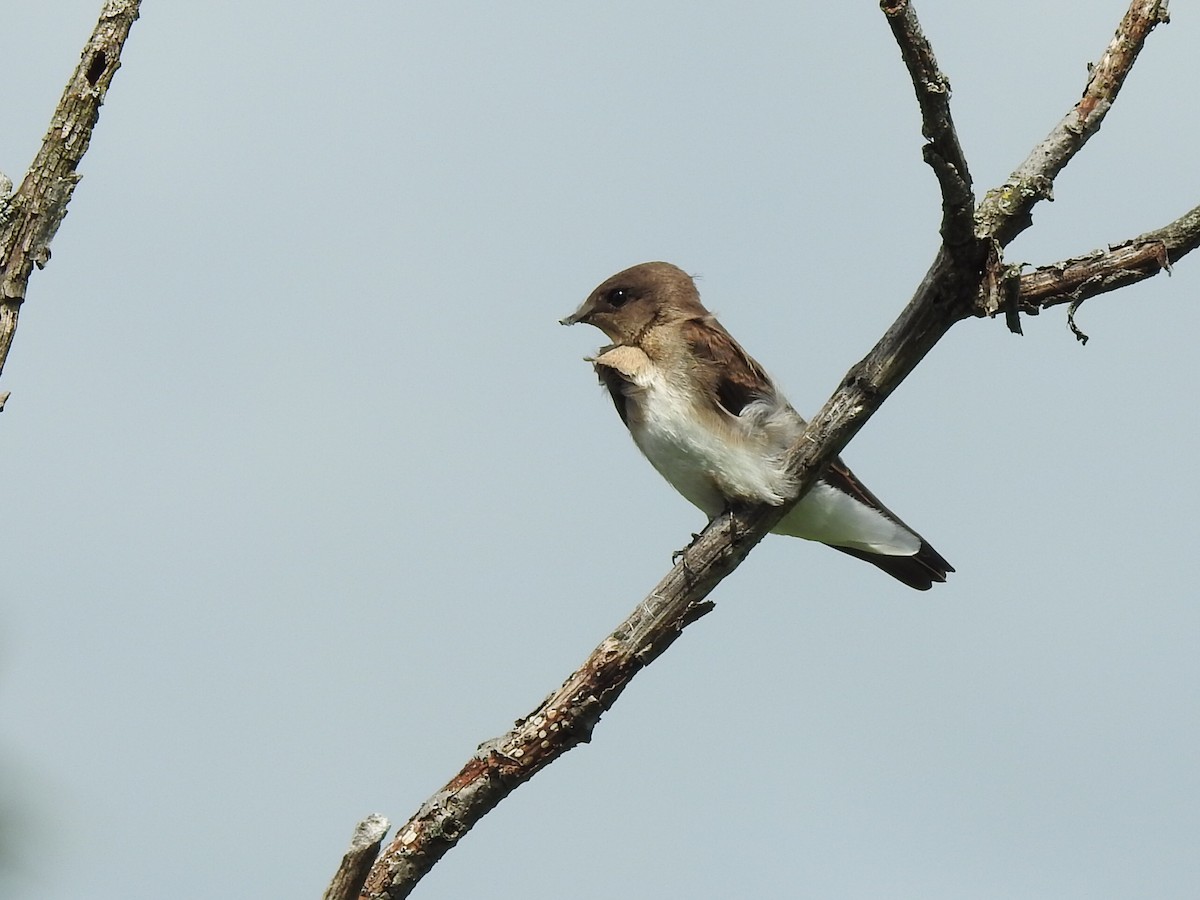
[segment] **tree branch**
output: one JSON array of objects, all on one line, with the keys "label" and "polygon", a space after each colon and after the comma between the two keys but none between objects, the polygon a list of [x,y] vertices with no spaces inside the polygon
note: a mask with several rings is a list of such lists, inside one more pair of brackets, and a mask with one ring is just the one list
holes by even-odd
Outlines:
[{"label": "tree branch", "polygon": [[1081,98],[1072,109],[1032,151],[1001,187],[988,192],[976,213],[976,233],[979,237],[996,241],[1002,248],[1032,224],[1032,208],[1042,199],[1052,199],[1053,180],[1098,129],[1117,96],[1148,35],[1158,23],[1168,21],[1166,0],[1134,0],[1119,25],[1115,35],[1099,60],[1089,68],[1089,78]]},{"label": "tree branch", "polygon": [[[882,4],[908,66],[922,111],[927,144],[926,156],[937,174],[943,201],[943,244],[907,308],[868,355],[852,369],[788,454],[788,468],[798,488],[785,505],[734,510],[718,517],[678,556],[678,562],[623,623],[598,646],[579,669],[509,732],[480,746],[464,767],[401,828],[370,872],[362,896],[371,900],[406,898],[418,881],[474,824],[517,787],[569,749],[590,739],[592,729],[637,673],[665,650],[688,625],[712,609],[707,596],[811,487],[825,467],[954,323],[975,313],[985,274],[998,260],[997,247],[1020,231],[1033,205],[1046,191],[1026,197],[1023,186],[1029,178],[1046,186],[1079,147],[1056,148],[1060,162],[1051,174],[1026,161],[1006,186],[989,193],[972,228],[964,228],[962,205],[970,194],[969,172],[949,116],[948,89],[907,0],[886,0]],[[1142,42],[1131,52],[1121,51],[1122,66],[1109,62],[1113,45],[1095,68],[1089,92],[1101,72],[1107,88],[1104,108],[1084,114],[1085,126],[1094,132]],[[1148,4],[1137,0],[1126,18]],[[1156,22],[1160,4],[1152,2]]]},{"label": "tree branch", "polygon": [[76,170],[87,149],[109,84],[120,64],[119,57],[134,21],[138,18],[140,0],[107,0],[89,41],[53,115],[43,144],[16,192],[0,201],[0,373],[6,360],[15,333],[19,312],[33,267],[44,268],[50,257],[50,244],[65,215],[72,193],[81,176]]},{"label": "tree branch", "polygon": [[1065,303],[1077,304],[1092,297],[1145,280],[1165,270],[1185,255],[1200,246],[1200,205],[1172,223],[1121,243],[1037,268],[1021,275],[1019,282],[1019,302],[1024,313],[1037,314],[1041,309]]},{"label": "tree branch", "polygon": [[359,896],[368,873],[377,856],[384,837],[390,827],[390,822],[382,815],[371,815],[357,825],[349,847],[329,887],[325,892],[323,900],[353,900]]},{"label": "tree branch", "polygon": [[559,688],[503,736],[484,743],[462,769],[400,829],[371,872],[361,896],[375,900],[405,898],[424,874],[480,819],[513,790],[572,747],[589,741],[593,728],[636,674],[673,643],[685,627],[713,608],[705,598],[734,569],[816,481],[824,467],[837,455],[885,399],[953,323],[969,315],[981,274],[964,270],[942,251],[912,301],[866,359],[853,368],[834,395],[811,422],[789,457],[789,469],[799,486],[793,499],[781,506],[740,509],[714,519],[680,555],[679,561],[632,613]]},{"label": "tree branch", "polygon": [[923,151],[924,159],[934,170],[940,184],[943,200],[943,217],[940,232],[944,244],[953,250],[973,245],[975,200],[968,165],[959,141],[950,110],[951,87],[949,80],[939,69],[932,48],[922,30],[912,4],[906,0],[882,0],[880,6],[888,21],[912,81],[922,116],[922,133],[928,142]]}]

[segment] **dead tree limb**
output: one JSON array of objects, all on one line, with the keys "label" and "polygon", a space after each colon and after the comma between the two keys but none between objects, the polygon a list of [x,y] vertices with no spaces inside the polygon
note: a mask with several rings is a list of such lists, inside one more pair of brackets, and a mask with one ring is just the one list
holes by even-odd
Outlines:
[{"label": "dead tree limb", "polygon": [[593,728],[638,671],[665,650],[687,625],[713,608],[707,596],[817,480],[821,472],[953,324],[978,313],[989,277],[994,295],[1017,281],[1002,266],[1001,249],[1029,224],[1032,206],[1049,195],[1053,179],[1101,124],[1150,30],[1165,17],[1165,4],[1154,0],[1134,0],[1115,37],[1092,71],[1082,99],[1002,186],[990,192],[975,208],[968,169],[950,117],[948,88],[908,0],[886,0],[880,5],[890,23],[916,90],[928,143],[924,155],[938,179],[943,204],[942,246],[908,306],[867,357],[853,367],[789,453],[789,468],[798,486],[795,496],[782,506],[739,509],[714,519],[680,555],[680,560],[628,617],[559,688],[504,735],[483,744],[454,777],[401,826],[369,874],[362,896],[376,900],[406,897],[424,874],[504,797],[572,747],[589,740]]},{"label": "dead tree limb", "polygon": [[988,192],[976,212],[976,235],[993,243],[984,290],[980,298],[980,312],[991,317],[1003,310],[1011,332],[1021,334],[1018,279],[1020,266],[1003,266],[1001,250],[1032,224],[1032,209],[1039,201],[1053,199],[1053,181],[1088,140],[1097,132],[1122,86],[1148,35],[1157,24],[1169,21],[1166,0],[1141,0],[1130,5],[1112,40],[1098,61],[1089,68],[1089,78],[1080,100],[1033,150],[1001,186]]},{"label": "dead tree limb", "polygon": [[381,815],[371,815],[357,825],[349,847],[329,887],[325,892],[323,900],[355,900],[359,895],[372,865],[376,859],[383,840],[390,827],[389,821]]},{"label": "dead tree limb", "polygon": [[1036,315],[1042,309],[1065,303],[1071,304],[1070,324],[1078,339],[1085,343],[1087,339],[1074,325],[1073,313],[1082,302],[1092,297],[1134,284],[1165,271],[1169,273],[1173,264],[1200,245],[1200,205],[1166,226],[1116,244],[1068,259],[1037,267],[1020,275],[1017,302],[1021,313]]},{"label": "dead tree limb", "polygon": [[56,108],[41,147],[16,192],[0,199],[0,368],[2,372],[16,330],[20,308],[24,300],[33,267],[44,268],[50,257],[50,244],[67,211],[67,207],[80,176],[77,168],[88,148],[105,94],[120,63],[120,55],[134,21],[139,17],[140,0],[107,0],[94,30]]},{"label": "dead tree limb", "polygon": [[968,164],[957,135],[950,109],[951,86],[949,80],[939,69],[932,48],[922,30],[914,9],[907,0],[884,0],[880,5],[891,28],[910,76],[922,115],[922,132],[927,141],[923,151],[924,160],[933,168],[941,189],[943,204],[943,219],[940,231],[944,246],[971,250],[974,243],[974,215],[976,206]]}]

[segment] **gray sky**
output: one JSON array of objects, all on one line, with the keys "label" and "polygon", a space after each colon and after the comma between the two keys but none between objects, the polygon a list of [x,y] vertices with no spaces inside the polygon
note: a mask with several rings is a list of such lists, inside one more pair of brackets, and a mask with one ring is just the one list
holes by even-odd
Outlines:
[{"label": "gray sky", "polygon": [[[604,342],[598,331],[556,325],[604,277],[634,262],[666,258],[697,274],[705,301],[805,410],[813,411],[899,312],[934,254],[939,207],[910,86],[877,3],[433,4],[149,1],[126,50],[49,269],[35,275],[3,382],[6,551],[0,598],[0,777],[12,895],[43,898],[319,897],[359,818],[377,811],[400,823],[484,741],[533,708],[644,595],[702,520],[638,455],[582,357]],[[491,813],[424,881],[420,897],[1186,898],[1200,891],[1200,606],[1196,598],[1194,352],[1200,260],[1185,260],[1174,275],[1084,305],[1077,320],[1093,340],[1079,348],[1057,310],[1027,321],[1024,339],[989,321],[958,325],[847,450],[856,472],[959,569],[947,585],[920,595],[842,554],[796,540],[769,538],[716,593],[717,608],[635,681],[593,737]],[[1009,258],[1046,263],[1165,224],[1200,199],[1197,114],[1189,89],[1200,32],[1194,9],[1156,32],[1104,129],[1064,175]],[[1118,0],[923,2],[918,10],[955,89],[954,110],[979,189],[1000,182],[1071,104],[1125,6]],[[27,167],[101,3],[58,0],[7,9],[0,67],[0,168],[16,179]]]}]

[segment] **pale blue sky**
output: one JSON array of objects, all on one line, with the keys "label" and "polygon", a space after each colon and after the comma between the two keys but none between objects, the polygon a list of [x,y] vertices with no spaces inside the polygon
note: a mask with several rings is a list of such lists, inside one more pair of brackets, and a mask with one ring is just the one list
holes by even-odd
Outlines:
[{"label": "pale blue sky", "polygon": [[[534,707],[643,596],[702,520],[639,456],[582,358],[604,341],[598,331],[556,325],[604,277],[634,262],[664,258],[698,274],[704,299],[804,410],[813,411],[899,312],[934,254],[939,206],[910,85],[877,3],[431,4],[147,1],[124,56],[49,269],[35,275],[3,380],[6,553],[0,596],[0,797],[17,839],[5,864],[15,898],[319,897],[360,817],[377,811],[400,823],[483,742]],[[949,584],[921,595],[842,555],[801,541],[769,538],[714,595],[718,607],[635,681],[593,736],[490,814],[419,887],[419,897],[1192,898],[1200,891],[1200,605],[1196,597],[1195,349],[1200,259],[1186,259],[1173,276],[1085,304],[1077,319],[1093,340],[1079,348],[1057,310],[1027,321],[1024,339],[989,321],[958,325],[845,453],[862,479],[958,567]],[[1200,19],[1186,3],[1154,36],[1106,126],[1064,175],[1009,258],[1043,263],[1162,225],[1200,200],[1193,74]],[[1071,104],[1124,8],[1122,1],[923,3],[917,8],[955,89],[954,108],[979,189],[998,183]],[[29,163],[101,2],[57,0],[8,9],[0,68],[0,169],[17,179]]]}]

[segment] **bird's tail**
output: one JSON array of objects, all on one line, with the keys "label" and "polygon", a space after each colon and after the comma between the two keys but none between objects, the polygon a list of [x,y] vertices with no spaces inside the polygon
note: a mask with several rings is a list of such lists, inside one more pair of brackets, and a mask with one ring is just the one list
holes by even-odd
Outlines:
[{"label": "bird's tail", "polygon": [[835,549],[870,563],[910,587],[920,590],[928,590],[934,582],[941,583],[945,582],[947,574],[956,571],[941,555],[922,539],[919,549],[915,554],[907,556],[886,555],[855,548],[830,545]]}]

